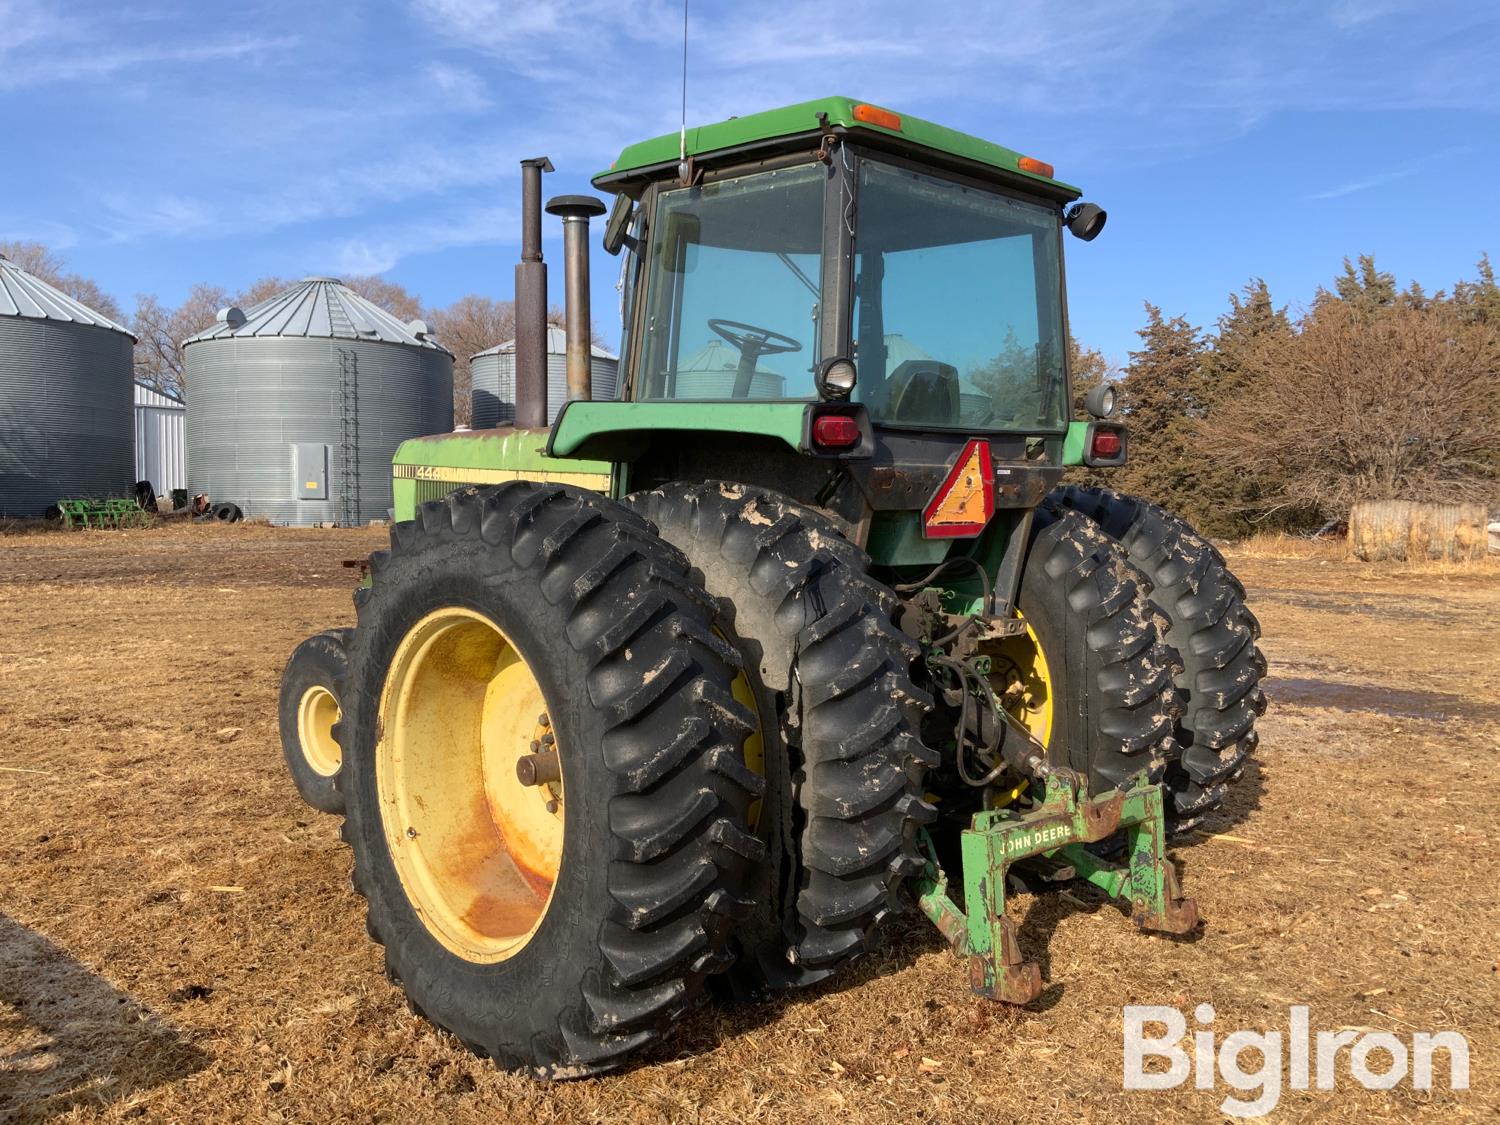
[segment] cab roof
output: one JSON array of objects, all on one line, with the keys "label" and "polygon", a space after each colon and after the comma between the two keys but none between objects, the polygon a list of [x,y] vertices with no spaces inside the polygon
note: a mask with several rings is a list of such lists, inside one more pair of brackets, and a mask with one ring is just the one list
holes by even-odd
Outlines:
[{"label": "cab roof", "polygon": [[[1079,198],[1080,189],[1026,165],[1040,164],[1007,147],[906,114],[848,97],[829,97],[686,129],[686,153],[696,159],[776,146],[776,142],[815,137],[825,131],[843,134],[878,147],[948,158],[942,162],[1000,171],[1006,178],[1034,182],[1047,195],[1066,200]],[[592,181],[597,189],[619,191],[632,182],[651,179],[678,167],[681,137],[675,132],[627,146],[610,168],[597,174]]]}]

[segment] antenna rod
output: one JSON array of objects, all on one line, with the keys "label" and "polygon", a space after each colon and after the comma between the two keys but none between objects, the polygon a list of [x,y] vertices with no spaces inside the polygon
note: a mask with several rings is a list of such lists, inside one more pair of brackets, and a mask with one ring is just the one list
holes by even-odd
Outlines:
[{"label": "antenna rod", "polygon": [[682,177],[686,178],[686,140],[685,136],[686,126],[687,80],[688,54],[688,0],[683,0],[683,46],[680,135],[680,160]]}]

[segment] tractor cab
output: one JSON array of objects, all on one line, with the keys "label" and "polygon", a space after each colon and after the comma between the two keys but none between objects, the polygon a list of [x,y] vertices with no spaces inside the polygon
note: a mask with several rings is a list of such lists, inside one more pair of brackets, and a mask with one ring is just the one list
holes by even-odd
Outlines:
[{"label": "tractor cab", "polygon": [[[820,104],[761,117],[811,126],[803,137],[771,136],[754,149],[598,177],[598,185],[619,190],[629,246],[629,396],[633,401],[706,402],[849,400],[864,406],[875,426],[964,432],[1062,433],[1068,421],[1061,249],[1061,204],[1078,193],[1019,165],[1019,156],[985,145],[990,162],[967,168],[922,144],[923,124],[866,105]],[[650,146],[636,146],[621,157],[630,164],[649,157]],[[853,388],[819,377],[831,371],[855,376]],[[711,366],[699,361],[707,351],[725,357]]]},{"label": "tractor cab", "polygon": [[[593,184],[616,195],[603,244],[623,256],[621,390],[622,405],[572,402],[557,421],[549,451],[556,456],[599,457],[623,466],[629,490],[694,475],[694,462],[723,467],[728,444],[741,474],[830,509],[864,542],[872,531],[893,540],[893,561],[928,562],[948,548],[913,522],[972,439],[982,439],[991,461],[1017,463],[998,502],[1032,508],[1070,459],[1081,460],[1086,434],[1071,440],[1062,230],[1093,238],[1105,216],[1038,160],[919,119],[844,98],[829,98],[633,144]],[[828,460],[844,464],[832,480]]]}]

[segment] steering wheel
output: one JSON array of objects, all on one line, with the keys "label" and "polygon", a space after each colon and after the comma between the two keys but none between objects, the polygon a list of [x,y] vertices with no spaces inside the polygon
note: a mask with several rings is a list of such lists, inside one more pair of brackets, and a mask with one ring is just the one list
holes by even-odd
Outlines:
[{"label": "steering wheel", "polygon": [[757,362],[761,356],[796,352],[803,348],[803,343],[791,337],[762,327],[720,318],[710,318],[707,323],[708,327],[740,352],[733,391],[733,398],[748,398]]}]

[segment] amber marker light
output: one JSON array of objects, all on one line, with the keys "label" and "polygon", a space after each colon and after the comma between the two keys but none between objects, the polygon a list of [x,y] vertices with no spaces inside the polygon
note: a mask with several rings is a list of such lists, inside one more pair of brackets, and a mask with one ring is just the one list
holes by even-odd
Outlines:
[{"label": "amber marker light", "polygon": [[893,131],[902,131],[902,120],[899,115],[890,111],[867,104],[858,104],[853,107],[852,112],[854,119],[863,123],[873,125]]}]

